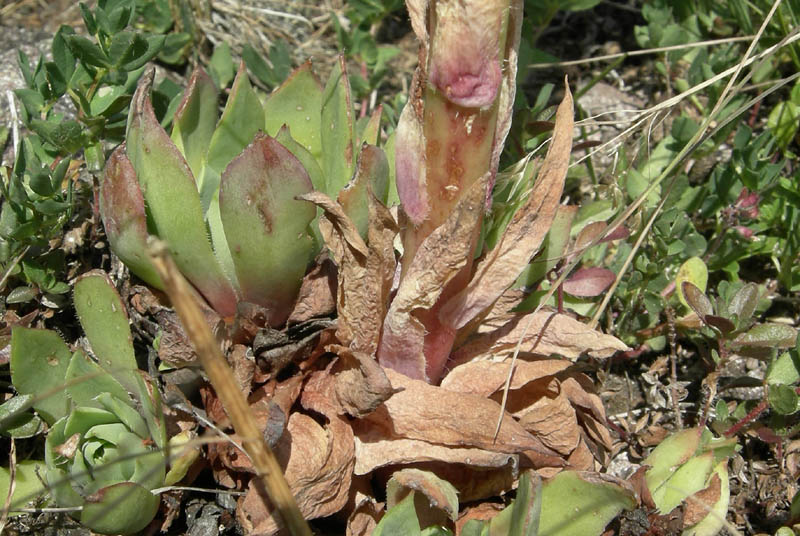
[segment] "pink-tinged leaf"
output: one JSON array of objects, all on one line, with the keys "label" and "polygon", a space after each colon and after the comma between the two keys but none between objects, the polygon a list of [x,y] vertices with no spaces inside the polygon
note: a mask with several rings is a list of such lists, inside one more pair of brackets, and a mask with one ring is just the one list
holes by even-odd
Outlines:
[{"label": "pink-tinged leaf", "polygon": [[153,77],[152,70],[142,78],[132,100],[128,124],[126,152],[136,173],[149,214],[152,219],[154,233],[166,242],[173,258],[181,271],[219,313],[226,317],[235,315],[237,298],[230,284],[223,274],[212,249],[206,231],[200,200],[192,174],[186,162],[156,118],[149,95]]},{"label": "pink-tinged leaf", "polygon": [[[386,316],[378,356],[380,364],[417,379],[428,378],[424,348],[425,344],[426,328],[416,315],[421,311],[430,310],[437,302],[445,287],[466,265],[471,252],[473,232],[482,214],[485,181],[477,181],[445,222],[423,241],[399,286],[395,297]],[[443,355],[438,355],[436,363],[427,362],[427,369],[432,368],[440,372],[449,353],[449,345]]]},{"label": "pink-tinged leaf", "polygon": [[114,150],[107,162],[100,188],[100,213],[112,250],[133,273],[152,286],[163,289],[160,279],[151,264],[146,250],[148,237],[144,199],[132,165],[126,154],[125,144]]},{"label": "pink-tinged leaf", "polygon": [[579,297],[594,297],[603,293],[616,279],[616,275],[608,269],[596,267],[580,268],[563,283],[563,290],[568,294]]},{"label": "pink-tinged leaf", "polygon": [[274,138],[261,134],[237,157],[230,164],[222,175],[219,198],[220,214],[243,299],[269,308],[269,325],[277,326],[285,321],[292,309],[310,258],[312,243],[306,228],[316,215],[314,205],[294,198],[313,189],[308,175],[298,160]]},{"label": "pink-tinged leaf", "polygon": [[509,1],[466,0],[457,2],[435,2],[433,7],[436,24],[432,30],[428,62],[429,81],[440,92],[453,103],[465,107],[489,107],[495,100],[501,83],[502,75],[500,62],[503,58],[504,32],[504,20],[509,8]]},{"label": "pink-tinged leaf", "polygon": [[565,96],[557,111],[554,136],[533,189],[525,206],[518,210],[499,242],[479,263],[469,284],[443,307],[440,314],[443,323],[459,329],[490,307],[505,290],[510,287],[537,251],[553,222],[561,196],[569,162],[573,131],[573,100],[568,86],[565,82]]},{"label": "pink-tinged leaf", "polygon": [[[411,105],[407,104],[401,113],[396,131],[395,144],[395,156],[396,188],[405,213],[414,225],[419,225],[426,219],[430,208],[426,185],[426,167],[425,138],[420,110]],[[418,82],[416,73],[411,87]]]},{"label": "pink-tinged leaf", "polygon": [[175,113],[171,138],[181,152],[185,157],[196,180],[200,178],[211,139],[217,124],[218,114],[218,92],[212,80],[200,66],[193,71],[183,97]]}]

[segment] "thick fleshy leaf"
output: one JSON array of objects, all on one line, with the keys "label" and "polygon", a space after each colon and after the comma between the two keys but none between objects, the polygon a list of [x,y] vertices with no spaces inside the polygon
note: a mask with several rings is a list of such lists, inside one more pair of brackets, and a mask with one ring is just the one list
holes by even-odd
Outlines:
[{"label": "thick fleshy leaf", "polygon": [[[414,107],[407,104],[402,110],[395,133],[395,180],[398,197],[402,204],[403,210],[414,225],[419,225],[426,219],[430,211],[430,201],[426,186],[426,172],[425,139],[421,114]],[[418,75],[415,73],[411,88],[418,87]]]},{"label": "thick fleshy leaf", "polygon": [[701,430],[693,428],[683,430],[670,435],[657,446],[642,463],[651,467],[646,474],[647,486],[651,493],[662,487],[672,475],[676,467],[684,463],[692,457],[701,445]]},{"label": "thick fleshy leaf", "polygon": [[269,308],[269,325],[281,325],[291,312],[311,254],[312,242],[306,230],[316,213],[314,205],[294,198],[312,190],[312,184],[303,166],[289,151],[273,138],[260,134],[227,168],[222,177],[219,198],[220,213],[228,245],[232,254],[238,282],[244,300]]},{"label": "thick fleshy leaf", "polygon": [[[312,71],[311,61],[309,60],[295,70],[283,84],[271,93],[264,104],[265,130],[268,134],[280,138],[278,132],[284,125],[289,128],[294,139],[320,163],[322,159],[320,130],[322,91],[322,86]],[[315,188],[324,192],[328,191],[324,183],[318,185],[315,181]]]},{"label": "thick fleshy leaf", "polygon": [[[437,229],[423,242],[400,283],[399,287],[385,319],[378,357],[381,364],[417,379],[439,377],[449,351],[443,355],[439,351],[436,361],[426,360],[425,344],[426,327],[415,315],[421,310],[429,310],[436,304],[446,284],[450,281],[467,265],[471,252],[473,231],[480,221],[483,209],[483,200],[485,181],[481,180],[472,185],[468,194],[458,205],[442,226]],[[455,334],[448,334],[442,331],[433,335],[449,337],[450,345]]]},{"label": "thick fleshy leaf", "polygon": [[693,525],[688,532],[693,536],[714,536],[718,534],[725,523],[730,497],[730,484],[726,459],[715,466],[710,481],[710,485],[704,490],[694,495],[695,500],[687,502],[684,518],[684,523],[695,518],[699,518],[702,520]]},{"label": "thick fleshy leaf", "polygon": [[568,86],[565,82],[565,96],[557,111],[554,136],[533,189],[525,206],[517,211],[498,244],[480,261],[468,286],[446,304],[440,314],[443,322],[458,329],[489,308],[506,289],[511,286],[539,248],[553,222],[561,196],[569,162],[573,131],[573,100]]},{"label": "thick fleshy leaf", "polygon": [[107,393],[121,400],[126,400],[129,404],[133,404],[125,388],[109,373],[88,357],[82,350],[78,350],[72,356],[67,370],[65,380],[69,384],[66,391],[70,399],[78,406],[93,407],[100,408],[102,404],[94,399],[98,393]]},{"label": "thick fleshy leaf", "polygon": [[383,151],[376,146],[364,144],[358,157],[358,162],[354,177],[338,194],[337,201],[356,226],[361,236],[366,238],[369,218],[368,196],[372,195],[383,204],[387,202],[389,173],[387,160]]},{"label": "thick fleshy leaf", "polygon": [[10,437],[17,438],[26,438],[35,436],[45,431],[45,426],[43,420],[31,411],[31,403],[33,399],[33,395],[16,395],[0,404],[0,434]]},{"label": "thick fleshy leaf", "polygon": [[[16,463],[15,468],[14,482],[15,488],[11,497],[10,506],[11,510],[28,506],[41,507],[41,500],[47,497],[47,491],[40,477],[45,472],[45,465],[43,461],[33,460],[24,460]],[[11,474],[8,468],[0,467],[0,496],[7,497],[11,483]],[[10,516],[20,515],[18,513],[10,512]]]},{"label": "thick fleshy leaf", "polygon": [[380,139],[380,125],[382,113],[382,105],[378,105],[373,111],[362,132],[360,138],[362,145],[365,144],[373,145],[377,146]]},{"label": "thick fleshy leaf", "polygon": [[321,166],[326,177],[327,193],[331,197],[341,190],[351,179],[356,163],[356,155],[357,149],[355,131],[355,120],[351,92],[344,58],[341,54],[332,71],[322,95],[321,106],[321,145],[322,149]]},{"label": "thick fleshy leaf", "polygon": [[72,353],[56,332],[48,330],[25,328],[17,326],[12,329],[10,367],[12,384],[20,395],[35,395],[33,406],[44,420],[50,425],[68,414],[69,402],[63,388],[67,371]]},{"label": "thick fleshy leaf", "polygon": [[212,80],[199,65],[192,73],[183,97],[174,115],[171,138],[185,158],[196,180],[201,177],[210,142],[216,126],[218,117],[218,92]]},{"label": "thick fleshy leaf", "polygon": [[580,268],[563,283],[563,291],[569,294],[580,297],[593,297],[598,296],[604,292],[616,279],[616,275],[608,269],[597,267]]},{"label": "thick fleshy leaf", "polygon": [[555,215],[550,229],[536,258],[523,273],[520,279],[520,283],[526,286],[536,286],[562,259],[569,241],[571,225],[579,207],[574,205],[559,205]]},{"label": "thick fleshy leaf", "polygon": [[155,116],[149,94],[153,76],[151,71],[141,81],[132,101],[127,134],[127,154],[136,172],[155,232],[162,239],[167,242],[171,254],[181,271],[221,315],[230,317],[235,314],[236,296],[222,272],[209,242],[203,218],[201,205],[194,180],[185,160],[169,138]]},{"label": "thick fleshy leaf", "polygon": [[106,534],[133,534],[145,528],[156,515],[160,501],[160,496],[152,494],[149,490],[133,482],[121,482],[102,489],[87,498],[80,516],[81,523],[95,532]]},{"label": "thick fleshy leaf", "polygon": [[100,188],[100,213],[112,250],[132,272],[152,286],[162,289],[162,283],[151,264],[146,252],[148,232],[144,200],[135,171],[126,153],[126,147],[124,143],[113,151],[106,164]]},{"label": "thick fleshy leaf", "polygon": [[633,509],[636,505],[635,493],[628,483],[610,476],[596,473],[566,471],[557,475],[543,485],[539,536],[556,536],[564,534],[591,536],[602,534],[607,524],[623,510]]},{"label": "thick fleshy leaf", "polygon": [[200,194],[204,215],[209,228],[215,252],[225,275],[237,286],[235,269],[231,250],[227,242],[219,206],[219,189],[222,174],[232,160],[244,150],[253,140],[256,134],[264,127],[264,115],[262,105],[250,82],[243,62],[241,62],[235,78],[224,110],[210,143],[204,172],[200,182]]},{"label": "thick fleshy leaf", "polygon": [[100,270],[94,270],[81,275],[75,283],[73,300],[78,317],[100,366],[114,377],[130,391],[134,392],[135,382],[133,376],[138,368],[135,356],[127,311],[120,297],[106,273]]},{"label": "thick fleshy leaf", "polygon": [[663,485],[657,488],[650,488],[650,492],[655,503],[661,514],[667,514],[682,503],[689,496],[701,490],[706,486],[706,482],[714,466],[714,454],[711,450],[702,454],[692,457],[674,471]]}]

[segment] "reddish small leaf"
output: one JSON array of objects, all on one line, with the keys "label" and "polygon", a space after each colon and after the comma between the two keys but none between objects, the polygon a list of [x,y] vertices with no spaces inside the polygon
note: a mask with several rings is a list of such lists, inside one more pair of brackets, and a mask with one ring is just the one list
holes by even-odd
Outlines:
[{"label": "reddish small leaf", "polygon": [[594,297],[603,293],[616,279],[616,275],[608,269],[596,267],[580,268],[563,283],[563,290],[571,295],[581,297]]}]

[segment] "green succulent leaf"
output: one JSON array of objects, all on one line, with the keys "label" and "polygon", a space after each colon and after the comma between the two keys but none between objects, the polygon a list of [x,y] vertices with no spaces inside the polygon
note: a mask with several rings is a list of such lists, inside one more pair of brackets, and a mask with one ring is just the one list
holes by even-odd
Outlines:
[{"label": "green succulent leaf", "polygon": [[[15,467],[14,481],[15,485],[10,504],[11,509],[26,507],[30,503],[36,507],[41,507],[47,504],[47,491],[39,476],[44,473],[45,465],[43,461],[37,460],[25,460],[17,463]],[[0,496],[7,497],[11,482],[10,469],[0,466]],[[11,516],[21,514],[10,512]]]},{"label": "green succulent leaf", "polygon": [[412,536],[421,534],[419,521],[416,514],[415,505],[415,497],[416,493],[412,491],[403,500],[396,504],[393,508],[389,509],[374,530],[373,536],[407,535]]},{"label": "green succulent leaf", "polygon": [[72,353],[56,332],[47,330],[16,327],[12,328],[10,366],[12,383],[19,394],[36,396],[33,407],[49,425],[68,414],[69,405],[66,394],[63,389],[66,373]]},{"label": "green succulent leaf", "polygon": [[94,398],[99,393],[107,393],[121,400],[127,400],[131,404],[133,403],[124,387],[109,373],[87,356],[83,351],[79,350],[73,354],[66,372],[66,380],[67,384],[66,391],[69,398],[77,406],[101,408],[102,404]]},{"label": "green succulent leaf", "polygon": [[669,436],[660,443],[642,463],[651,467],[646,474],[646,483],[651,493],[660,488],[670,477],[674,473],[674,468],[684,463],[692,457],[701,445],[701,431],[694,428],[680,431]]},{"label": "green succulent leaf", "polygon": [[[288,79],[269,96],[264,104],[265,132],[280,139],[279,131],[284,125],[288,127],[295,141],[310,153],[319,163],[322,159],[322,152],[320,134],[322,87],[311,68],[311,62],[307,61],[291,73]],[[328,191],[323,182],[319,185],[315,182],[315,188],[324,192]]]},{"label": "green succulent leaf", "polygon": [[714,466],[714,453],[710,451],[691,458],[675,470],[673,474],[666,480],[664,484],[656,489],[650,489],[653,500],[661,514],[667,514],[682,503],[687,497],[705,488],[707,480]]},{"label": "green succulent leaf", "polygon": [[230,284],[225,277],[211,248],[203,221],[202,208],[193,177],[186,161],[171,141],[155,116],[149,96],[153,75],[152,71],[144,76],[134,96],[129,117],[127,139],[127,154],[136,173],[156,234],[166,242],[177,265],[183,274],[192,282],[215,309],[224,316],[233,316],[235,312],[236,297]]},{"label": "green succulent leaf", "polygon": [[727,459],[717,464],[710,478],[716,474],[720,481],[720,494],[719,498],[708,513],[706,517],[698,523],[683,532],[683,536],[714,536],[718,534],[725,523],[725,519],[728,511],[730,496],[730,486],[727,465]]},{"label": "green succulent leaf", "polygon": [[636,502],[634,491],[622,486],[620,482],[604,475],[569,471],[563,471],[543,485],[539,536],[555,536],[565,534],[578,534],[589,536],[602,534],[607,524],[623,510],[635,508]]},{"label": "green succulent leaf", "polygon": [[163,290],[162,283],[151,263],[147,254],[147,219],[144,200],[135,171],[126,153],[126,148],[124,143],[112,153],[107,163],[101,184],[99,205],[101,217],[112,249],[131,271],[150,285]]},{"label": "green succulent leaf", "polygon": [[100,366],[114,377],[132,393],[135,388],[135,381],[133,377],[138,369],[136,361],[126,308],[106,273],[99,270],[93,270],[79,277],[75,284],[74,295],[74,303],[78,317]]},{"label": "green succulent leaf", "polygon": [[292,308],[310,257],[312,241],[305,230],[315,216],[316,210],[312,204],[295,200],[295,196],[312,191],[310,178],[298,159],[272,137],[261,134],[230,164],[223,175],[220,190],[220,211],[226,237],[232,254],[238,282],[244,299],[270,309],[270,325],[282,325]]},{"label": "green succulent leaf", "polygon": [[80,519],[82,524],[94,531],[103,534],[134,534],[145,528],[155,516],[158,510],[160,498],[141,485],[131,482],[121,482],[104,488],[87,498]]},{"label": "green succulent leaf", "polygon": [[337,200],[345,212],[356,226],[362,238],[366,238],[368,223],[368,196],[373,195],[382,203],[387,203],[389,176],[388,162],[383,151],[376,146],[364,144],[359,155],[357,169],[354,177],[339,193]]},{"label": "green succulent leaf", "polygon": [[239,69],[233,83],[227,103],[217,127],[212,136],[203,175],[200,184],[200,197],[216,254],[227,277],[236,284],[236,274],[231,249],[226,241],[226,235],[223,228],[220,212],[219,201],[220,180],[222,173],[234,157],[240,154],[264,125],[263,109],[257,95],[251,86],[244,64],[240,63]]},{"label": "green succulent leaf", "polygon": [[340,55],[339,60],[335,65],[322,95],[321,122],[322,167],[328,189],[325,193],[332,197],[338,193],[351,179],[356,163],[357,148],[355,132],[355,122],[351,91],[347,75],[344,57]]},{"label": "green succulent leaf", "polygon": [[31,395],[19,395],[11,398],[5,402],[0,406],[0,434],[10,437],[19,438],[26,438],[35,436],[44,431],[45,428],[42,419],[30,411],[34,397]]},{"label": "green succulent leaf", "polygon": [[193,72],[180,104],[175,113],[171,137],[173,141],[185,157],[196,180],[202,176],[206,156],[218,119],[218,92],[211,79],[202,68],[197,67]]}]

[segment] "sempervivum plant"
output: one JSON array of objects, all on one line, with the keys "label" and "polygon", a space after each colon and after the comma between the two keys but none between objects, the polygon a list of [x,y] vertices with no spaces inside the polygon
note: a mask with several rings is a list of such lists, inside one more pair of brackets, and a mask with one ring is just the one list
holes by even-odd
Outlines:
[{"label": "sempervivum plant", "polygon": [[72,352],[54,331],[16,327],[12,333],[10,365],[12,382],[19,395],[33,395],[33,407],[40,418],[50,425],[45,444],[45,481],[57,507],[73,508],[72,515],[93,531],[106,534],[133,533],[142,529],[155,517],[161,498],[150,491],[165,485],[168,459],[166,431],[159,392],[149,377],[137,369],[128,318],[119,296],[103,272],[91,272],[79,278],[75,285],[74,304],[96,360],[91,358],[82,350]]},{"label": "sempervivum plant", "polygon": [[357,133],[349,86],[342,58],[323,89],[311,71],[310,62],[300,67],[262,104],[241,65],[221,117],[218,113],[218,90],[208,75],[199,68],[194,72],[176,114],[170,136],[156,118],[149,95],[153,74],[144,77],[133,97],[125,144],[116,149],[109,159],[101,189],[101,214],[113,251],[141,278],[159,289],[162,285],[146,256],[146,241],[149,234],[165,240],[180,270],[221,317],[233,318],[241,301],[267,308],[267,324],[277,327],[286,321],[309,263],[319,248],[315,220],[317,208],[294,197],[316,189],[337,197],[351,216],[366,229],[367,189],[385,201],[388,192],[389,168],[383,151],[376,147],[380,111]]}]

